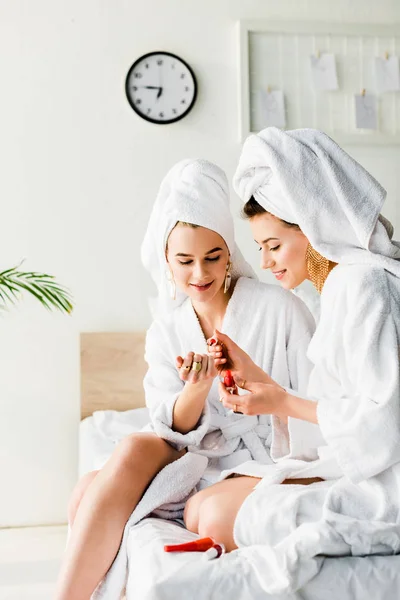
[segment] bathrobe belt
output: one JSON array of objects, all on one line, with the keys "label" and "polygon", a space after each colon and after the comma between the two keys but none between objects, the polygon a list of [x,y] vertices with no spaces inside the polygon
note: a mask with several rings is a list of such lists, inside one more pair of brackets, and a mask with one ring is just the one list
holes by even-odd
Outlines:
[{"label": "bathrobe belt", "polygon": [[266,440],[270,434],[271,430],[270,426],[263,424],[259,424],[258,417],[256,416],[235,415],[223,416],[225,415],[212,414],[210,417],[210,428],[220,429],[222,432],[226,440],[229,440],[238,437],[243,437],[244,434],[252,432],[259,437]]},{"label": "bathrobe belt", "polygon": [[[238,445],[242,442],[249,454],[245,460],[256,460],[265,463],[269,463],[273,462],[270,457],[271,429],[267,424],[260,424],[257,416],[225,415],[212,414],[210,417],[210,429],[220,429],[226,441],[231,443],[237,438]],[[237,464],[238,457],[234,456],[239,452],[243,452],[244,448],[238,449],[230,459]],[[246,458],[243,455],[242,459]]]}]

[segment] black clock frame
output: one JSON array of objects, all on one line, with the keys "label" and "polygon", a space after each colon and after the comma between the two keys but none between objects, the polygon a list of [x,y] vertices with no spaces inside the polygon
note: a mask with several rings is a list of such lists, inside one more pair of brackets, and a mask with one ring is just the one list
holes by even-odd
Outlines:
[{"label": "black clock frame", "polygon": [[[139,57],[131,66],[127,74],[125,82],[125,91],[128,102],[135,113],[145,120],[149,122],[161,125],[175,123],[179,121],[187,115],[192,109],[197,97],[197,81],[194,72],[187,62],[180,57],[172,53],[160,50],[156,51],[150,52]],[[147,58],[156,55],[163,55],[173,57],[182,63],[188,70],[193,78],[194,88],[194,94],[191,103],[183,113],[177,117],[167,120],[158,120],[145,115],[139,111],[133,102],[130,96],[128,83],[132,72],[138,64]]]}]

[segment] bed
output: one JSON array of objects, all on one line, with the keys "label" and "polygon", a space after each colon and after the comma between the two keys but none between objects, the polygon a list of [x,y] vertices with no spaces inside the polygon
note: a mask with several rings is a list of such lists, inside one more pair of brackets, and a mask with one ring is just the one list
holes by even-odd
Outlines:
[{"label": "bed", "polygon": [[[321,559],[321,569],[316,577],[295,594],[268,595],[261,587],[251,565],[241,557],[240,551],[233,552],[217,560],[206,562],[198,553],[168,554],[163,551],[164,544],[183,542],[197,537],[178,523],[150,517],[143,520],[131,529],[128,538],[128,576],[125,600],[185,600],[192,597],[198,600],[212,600],[225,597],[240,600],[275,598],[282,600],[380,600],[397,600],[400,596],[400,556],[377,556],[361,558],[351,557]],[[85,333],[81,335],[81,381],[80,474],[100,468],[111,454],[117,443],[131,432],[140,430],[148,421],[148,413],[144,405],[142,382],[146,367],[143,357],[144,333]]]}]

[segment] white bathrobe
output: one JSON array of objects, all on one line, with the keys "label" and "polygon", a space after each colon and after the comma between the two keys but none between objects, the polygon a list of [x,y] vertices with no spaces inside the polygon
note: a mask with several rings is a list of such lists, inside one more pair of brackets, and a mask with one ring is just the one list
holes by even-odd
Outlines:
[{"label": "white bathrobe", "polygon": [[[310,485],[271,485],[272,479],[264,479],[242,505],[235,524],[235,539],[239,546],[251,546],[243,550],[258,571],[267,592],[295,591],[317,573],[323,563],[319,555],[345,555],[392,554],[400,552],[400,354],[400,279],[382,269],[353,265],[336,267],[328,277],[321,295],[321,319],[309,348],[308,356],[314,364],[307,395],[311,399],[318,399],[318,422],[328,446],[319,450],[333,455],[343,474],[341,479]],[[285,476],[296,461],[282,457],[277,466]],[[301,420],[297,431],[301,437]]]},{"label": "white bathrobe", "polygon": [[[186,300],[171,313],[158,318],[149,329],[146,342],[146,359],[150,366],[144,382],[146,402],[150,410],[154,430],[179,448],[188,447],[188,452],[181,458],[168,465],[155,477],[132,514],[125,528],[120,550],[111,568],[93,595],[93,600],[112,600],[120,597],[125,584],[128,563],[127,548],[130,530],[140,520],[152,513],[168,519],[181,518],[186,501],[196,490],[234,473],[262,476],[271,466],[272,461],[270,457],[271,431],[270,416],[264,415],[259,417],[239,415],[225,409],[218,399],[218,382],[216,378],[206,401],[204,412],[196,429],[184,435],[172,430],[172,414],[174,403],[184,387],[175,365],[175,357],[191,350],[203,353],[207,351],[207,345],[190,300]],[[225,313],[222,329],[251,356],[254,361],[282,384],[302,391],[306,390],[311,364],[306,357],[307,348],[315,327],[313,318],[303,302],[290,293],[274,285],[264,284],[250,278],[240,277],[236,284]]]},{"label": "white bathrobe", "polygon": [[171,169],[161,184],[141,249],[143,264],[150,273],[157,287],[157,296],[151,307],[156,318],[148,333],[146,345],[146,357],[150,368],[144,382],[146,398],[155,431],[179,448],[188,447],[189,452],[160,471],[151,483],[127,522],[117,557],[93,596],[94,600],[112,600],[119,598],[125,584],[128,562],[127,547],[131,527],[152,512],[170,519],[182,517],[186,500],[196,489],[201,480],[207,485],[229,474],[230,470],[252,474],[271,463],[269,449],[271,437],[269,416],[253,417],[234,414],[225,410],[218,400],[217,380],[213,385],[206,402],[204,413],[196,429],[185,436],[171,430],[174,403],[184,387],[175,365],[175,358],[191,350],[202,353],[208,351],[205,340],[189,299],[177,289],[175,300],[171,298],[165,271],[169,272],[165,252],[168,235],[179,220],[211,229],[221,235],[229,250],[233,277],[238,280],[226,311],[222,329],[246,350],[256,362],[282,384],[304,391],[311,366],[305,355],[315,322],[303,303],[289,293],[274,286],[258,283],[251,267],[247,264],[235,243],[233,219],[229,209],[229,188],[225,173],[214,164],[200,160],[182,160]]},{"label": "white bathrobe", "polygon": [[[190,351],[202,353],[208,352],[206,342],[189,298],[169,316],[154,321],[147,334],[145,357],[150,367],[144,381],[146,401],[156,433],[180,449],[186,447],[192,452],[212,458],[204,478],[211,482],[218,480],[222,472],[232,469],[236,472],[248,472],[253,475],[263,475],[262,464],[270,464],[271,422],[269,415],[253,416],[238,415],[227,409],[219,402],[218,382],[216,378],[209,393],[203,414],[196,428],[184,435],[172,430],[173,407],[184,387],[175,365],[175,356],[184,356]],[[288,386],[305,393],[311,365],[305,355],[314,329],[313,319],[303,303],[293,295],[279,287],[243,277],[237,281],[223,320],[222,331],[230,336],[261,367],[283,386]],[[262,465],[242,465],[253,459]]]},{"label": "white bathrobe", "polygon": [[[296,592],[320,570],[325,556],[397,554],[400,550],[400,244],[391,240],[393,228],[379,213],[386,193],[365,170],[323,133],[310,130],[284,132],[271,128],[249,138],[245,145],[235,179],[236,188],[245,202],[252,194],[264,208],[281,218],[299,224],[316,250],[339,264],[331,271],[322,290],[320,319],[308,351],[313,367],[306,395],[298,395],[318,402],[317,414],[322,440],[310,434],[310,425],[290,417],[287,427],[274,417],[274,444],[271,452],[277,463],[241,506],[235,525],[234,535],[241,552],[249,561],[265,591],[271,593]],[[309,485],[276,485],[286,477],[304,475],[325,477],[325,468],[330,479],[336,470],[337,478]],[[319,459],[304,467],[303,454]]]}]

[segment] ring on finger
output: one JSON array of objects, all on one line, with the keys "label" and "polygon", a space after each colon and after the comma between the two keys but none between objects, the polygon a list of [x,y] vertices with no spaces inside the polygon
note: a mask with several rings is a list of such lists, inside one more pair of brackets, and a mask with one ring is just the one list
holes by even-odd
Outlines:
[{"label": "ring on finger", "polygon": [[185,365],[183,368],[187,371],[191,369],[191,365]]},{"label": "ring on finger", "polygon": [[192,371],[198,372],[200,371],[202,367],[202,363],[198,361],[193,361],[191,368]]}]

